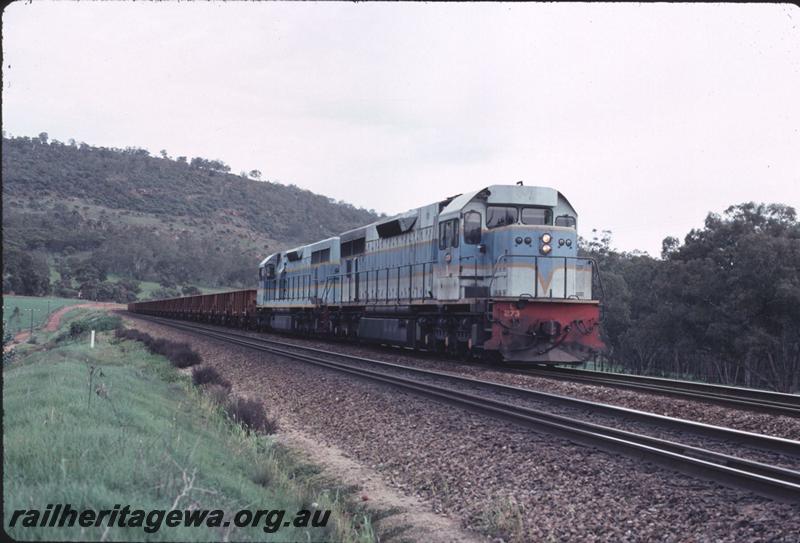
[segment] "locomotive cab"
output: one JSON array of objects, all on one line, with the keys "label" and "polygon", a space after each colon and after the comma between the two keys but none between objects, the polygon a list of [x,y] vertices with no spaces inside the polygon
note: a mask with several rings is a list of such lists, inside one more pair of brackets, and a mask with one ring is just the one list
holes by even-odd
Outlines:
[{"label": "locomotive cab", "polygon": [[[565,197],[555,190],[545,187],[493,186],[454,199],[439,216],[439,254],[443,272],[440,284],[440,299],[487,300],[487,336],[482,343],[483,350],[499,352],[504,360],[549,363],[572,363],[581,362],[603,347],[599,337],[599,301],[594,299],[592,288],[595,265],[591,259],[579,258],[577,254],[577,214]],[[450,226],[461,229],[460,246],[454,246],[450,232]],[[456,259],[458,264],[457,287],[452,268]]]}]

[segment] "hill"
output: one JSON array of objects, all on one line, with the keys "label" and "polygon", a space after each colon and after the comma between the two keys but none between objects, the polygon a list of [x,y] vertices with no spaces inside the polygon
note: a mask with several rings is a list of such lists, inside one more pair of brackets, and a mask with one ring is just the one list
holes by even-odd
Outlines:
[{"label": "hill", "polygon": [[142,293],[142,285],[150,285],[150,296],[177,293],[179,287],[191,292],[196,287],[235,287],[255,285],[256,263],[267,254],[286,247],[319,239],[374,220],[377,214],[289,185],[257,180],[261,173],[253,171],[250,176],[230,174],[230,168],[219,160],[179,157],[171,159],[164,150],[158,158],[139,148],[118,149],[49,140],[45,132],[38,137],[2,137],[3,217],[3,291],[37,295],[51,293],[69,297],[80,291],[84,297],[124,301]]}]

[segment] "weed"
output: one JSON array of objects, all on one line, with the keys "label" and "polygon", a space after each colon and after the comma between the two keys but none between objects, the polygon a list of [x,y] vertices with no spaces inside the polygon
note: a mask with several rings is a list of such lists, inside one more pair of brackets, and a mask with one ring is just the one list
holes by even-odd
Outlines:
[{"label": "weed", "polygon": [[115,331],[115,336],[120,339],[127,339],[142,342],[151,353],[165,356],[175,367],[182,368],[190,367],[201,363],[202,359],[200,355],[192,349],[188,343],[170,341],[162,338],[154,338],[148,334],[134,329],[124,329]]},{"label": "weed", "polygon": [[260,402],[236,396],[232,396],[226,403],[224,407],[226,412],[231,420],[242,426],[248,433],[252,431],[267,434],[273,434],[277,432],[278,428],[277,420],[268,416]]},{"label": "weed", "polygon": [[525,515],[524,505],[517,503],[515,499],[509,498],[495,500],[487,509],[482,516],[480,523],[484,529],[494,536],[502,536],[512,542],[526,541],[524,521]]},{"label": "weed", "polygon": [[199,354],[191,349],[189,345],[185,343],[173,343],[167,347],[167,353],[164,354],[177,368],[187,368],[199,364],[202,360]]},{"label": "weed", "polygon": [[218,406],[225,406],[228,400],[229,388],[218,384],[210,384],[205,387],[205,392],[207,396],[214,404]]},{"label": "weed", "polygon": [[210,385],[219,385],[225,388],[230,388],[230,383],[226,380],[212,367],[204,366],[205,367],[195,368],[192,372],[192,381],[195,386]]}]

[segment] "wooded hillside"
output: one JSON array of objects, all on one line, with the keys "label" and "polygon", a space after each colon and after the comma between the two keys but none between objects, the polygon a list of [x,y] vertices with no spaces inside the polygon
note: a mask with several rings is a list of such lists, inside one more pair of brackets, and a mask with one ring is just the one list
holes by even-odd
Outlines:
[{"label": "wooded hillside", "polygon": [[253,170],[247,176],[231,174],[223,162],[201,158],[169,157],[165,150],[158,158],[139,148],[114,149],[50,140],[45,133],[36,138],[16,137],[2,140],[4,292],[71,295],[84,290],[84,296],[125,300],[137,282],[155,282],[169,289],[190,285],[234,287],[254,285],[257,261],[275,250],[320,239],[376,219],[375,213],[294,187],[260,180],[260,172]]}]

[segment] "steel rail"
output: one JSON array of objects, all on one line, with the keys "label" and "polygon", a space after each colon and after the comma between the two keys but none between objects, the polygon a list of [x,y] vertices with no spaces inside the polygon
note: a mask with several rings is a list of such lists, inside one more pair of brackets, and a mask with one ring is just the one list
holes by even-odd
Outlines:
[{"label": "steel rail", "polygon": [[[625,374],[616,374],[587,370],[553,367],[551,368],[526,368],[521,371],[524,374],[614,387],[631,389],[686,398],[785,416],[800,417],[800,395],[736,387],[654,377]],[[519,368],[513,370],[519,372]]]},{"label": "steel rail", "polygon": [[412,391],[472,410],[482,412],[520,424],[541,429],[579,443],[652,461],[706,479],[744,488],[769,497],[791,502],[800,502],[800,472],[732,456],[701,448],[539,411],[407,378],[357,367],[321,358],[319,352],[309,355],[266,344],[257,338],[213,330],[203,327],[168,321],[163,324],[233,344],[290,358]]}]

